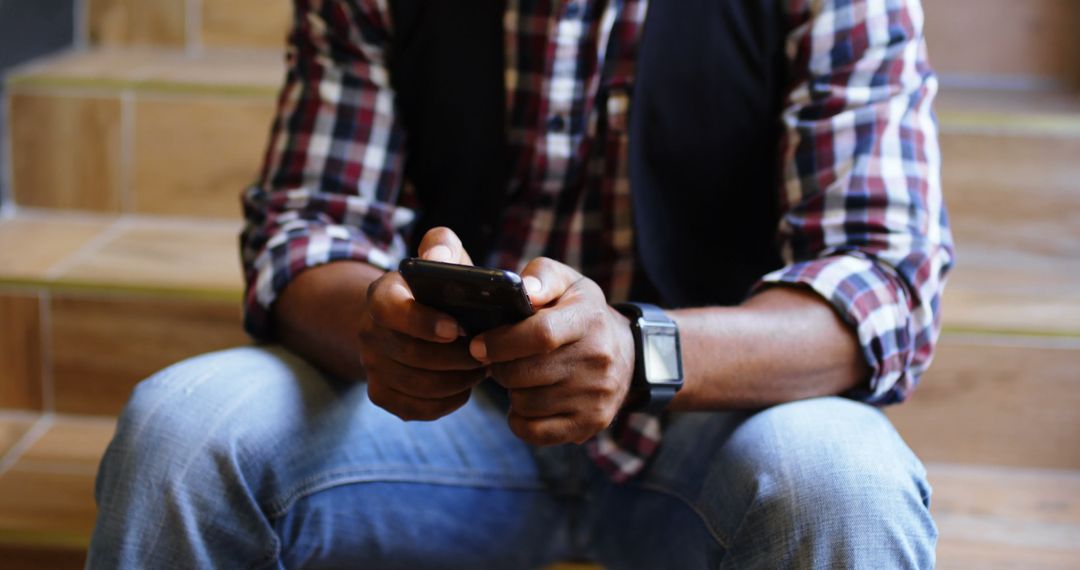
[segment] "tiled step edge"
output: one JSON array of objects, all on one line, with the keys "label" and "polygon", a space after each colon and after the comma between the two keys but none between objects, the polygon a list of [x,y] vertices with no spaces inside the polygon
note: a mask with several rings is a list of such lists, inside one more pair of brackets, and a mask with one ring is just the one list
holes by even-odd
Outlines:
[{"label": "tiled step edge", "polygon": [[129,216],[104,216],[27,212],[0,221],[0,287],[44,290],[54,292],[83,292],[213,301],[239,301],[243,287],[237,250],[238,222],[163,219]]},{"label": "tiled step edge", "polygon": [[6,76],[5,83],[9,89],[74,89],[104,91],[126,91],[174,94],[202,94],[211,95],[273,97],[284,79],[284,56],[280,50],[229,50],[192,53],[138,49],[128,50],[105,50],[75,51],[42,59],[15,69]]},{"label": "tiled step edge", "polygon": [[1037,90],[983,89],[965,89],[946,85],[941,90],[936,102],[935,107],[943,132],[1055,136],[1060,137],[1080,137],[1080,94],[1066,90],[1047,89]]}]

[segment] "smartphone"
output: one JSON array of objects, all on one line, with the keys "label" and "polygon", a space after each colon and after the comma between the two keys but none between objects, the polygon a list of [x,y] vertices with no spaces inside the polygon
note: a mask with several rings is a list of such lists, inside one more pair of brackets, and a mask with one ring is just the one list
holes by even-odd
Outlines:
[{"label": "smartphone", "polygon": [[417,301],[446,313],[455,318],[463,329],[471,336],[496,327],[521,321],[535,313],[520,276],[512,271],[468,266],[411,258],[400,262],[399,271],[411,289]]}]

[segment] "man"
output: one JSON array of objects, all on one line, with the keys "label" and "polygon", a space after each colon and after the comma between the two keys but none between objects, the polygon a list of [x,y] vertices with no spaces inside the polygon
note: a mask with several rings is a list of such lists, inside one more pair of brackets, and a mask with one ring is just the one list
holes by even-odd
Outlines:
[{"label": "man", "polygon": [[[953,255],[940,193],[935,125],[930,106],[937,85],[926,60],[917,0],[685,0],[516,0],[476,3],[297,0],[287,77],[260,181],[245,194],[246,227],[242,242],[248,283],[246,325],[257,339],[280,342],[208,355],[171,367],[137,388],[98,476],[99,515],[89,566],[162,567],[529,568],[571,558],[591,559],[613,568],[931,567],[936,539],[924,469],[874,405],[901,401],[929,363],[938,328],[938,300]],[[518,324],[466,338],[454,320],[416,302],[395,267],[411,251],[429,260],[520,269],[538,313]],[[657,389],[639,353],[650,340],[646,326],[630,327],[640,313],[680,334],[682,380]]]}]

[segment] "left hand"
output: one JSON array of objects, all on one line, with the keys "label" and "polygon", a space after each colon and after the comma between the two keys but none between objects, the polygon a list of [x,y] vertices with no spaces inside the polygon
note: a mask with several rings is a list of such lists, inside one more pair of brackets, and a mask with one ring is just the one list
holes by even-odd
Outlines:
[{"label": "left hand", "polygon": [[518,437],[534,445],[553,445],[572,442],[581,444],[611,424],[627,396],[634,370],[635,350],[628,320],[607,304],[604,293],[597,284],[566,265],[547,258],[537,258],[528,264],[522,275],[537,313],[520,323],[491,330],[475,337],[470,344],[470,352],[476,360],[490,364],[492,378],[510,391],[509,427]]}]

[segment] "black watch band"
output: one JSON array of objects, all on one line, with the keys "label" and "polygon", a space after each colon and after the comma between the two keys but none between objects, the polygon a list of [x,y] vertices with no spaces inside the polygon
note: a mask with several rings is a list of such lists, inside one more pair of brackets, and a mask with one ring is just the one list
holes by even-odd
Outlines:
[{"label": "black watch band", "polygon": [[[681,355],[679,351],[678,332],[674,322],[662,309],[654,305],[645,303],[620,303],[612,306],[617,310],[630,319],[635,345],[635,368],[631,389],[634,406],[628,409],[645,411],[651,413],[661,413],[675,396],[682,384]],[[675,379],[665,379],[664,383],[657,383],[652,379],[648,379],[644,354],[646,344],[651,340],[645,337],[650,334],[647,329],[656,326],[669,331],[666,336],[674,336],[674,357],[679,360],[676,364],[678,372]]]}]

